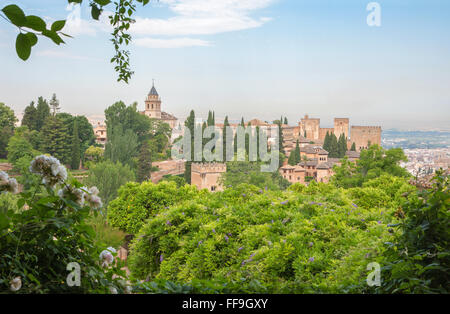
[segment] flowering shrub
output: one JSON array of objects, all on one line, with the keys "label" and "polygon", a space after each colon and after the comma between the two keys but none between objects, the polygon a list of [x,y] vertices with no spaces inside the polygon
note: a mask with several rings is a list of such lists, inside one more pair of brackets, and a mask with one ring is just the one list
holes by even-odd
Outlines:
[{"label": "flowering shrub", "polygon": [[[31,162],[30,171],[40,176],[42,180],[39,187],[35,187],[18,194],[17,203],[18,210],[8,210],[0,213],[0,292],[29,293],[107,293],[114,289],[119,292],[126,292],[126,287],[118,281],[125,276],[124,272],[119,270],[120,264],[115,265],[102,265],[103,261],[99,259],[100,249],[93,244],[94,231],[85,221],[94,208],[101,207],[101,200],[97,197],[98,191],[95,187],[89,188],[84,187],[76,181],[67,182],[67,172],[64,166],[54,157],[41,155],[37,157]],[[72,262],[76,262],[80,267],[80,286],[69,286],[66,282],[68,274],[67,265]],[[0,172],[0,188],[2,193],[17,192],[17,184],[14,179],[10,179],[5,173]]]},{"label": "flowering shrub", "polygon": [[[367,194],[351,194],[330,184],[312,183],[307,187],[293,184],[287,191],[267,191],[251,185],[244,184],[228,188],[222,192],[198,194],[194,199],[187,198],[167,208],[159,208],[158,214],[147,220],[133,241],[128,263],[131,272],[137,279],[166,280],[188,284],[200,279],[215,282],[239,283],[242,289],[251,292],[337,292],[350,291],[367,277],[366,264],[376,261],[381,262],[384,249],[383,243],[390,241],[393,237],[387,225],[399,221],[394,215],[398,203],[386,202],[375,208],[356,205],[364,202],[359,198],[367,198]],[[265,288],[252,290],[249,285],[257,283]]]},{"label": "flowering shrub", "polygon": [[131,234],[137,234],[147,218],[157,215],[163,209],[183,200],[192,199],[203,192],[198,192],[195,186],[187,185],[178,188],[175,182],[162,182],[155,184],[149,181],[141,183],[129,182],[121,187],[118,192],[118,197],[108,205],[108,221],[111,225]]},{"label": "flowering shrub", "polygon": [[449,249],[450,245],[450,195],[449,191],[450,181],[450,176],[438,171],[433,181],[431,189],[421,191],[410,196],[399,214],[401,221],[395,228],[399,228],[394,243],[387,243],[388,248],[386,262],[382,270],[385,278],[377,291],[384,293],[449,293],[450,255]]}]

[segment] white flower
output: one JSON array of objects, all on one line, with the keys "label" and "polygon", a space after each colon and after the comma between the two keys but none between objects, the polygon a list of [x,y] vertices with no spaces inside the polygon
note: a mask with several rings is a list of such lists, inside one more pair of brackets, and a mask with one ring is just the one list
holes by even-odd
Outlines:
[{"label": "white flower", "polygon": [[66,198],[70,199],[73,195],[75,197],[75,201],[78,205],[83,206],[85,202],[85,192],[78,188],[74,188],[69,186],[64,186],[63,188],[58,191],[58,196],[62,198]]},{"label": "white flower", "polygon": [[58,183],[64,182],[67,178],[67,171],[65,167],[60,164],[59,160],[51,156],[41,155],[34,158],[30,165],[30,172],[40,175],[43,179],[43,184],[53,187]]},{"label": "white flower", "polygon": [[113,294],[118,294],[118,292],[116,288],[111,286],[110,288],[109,286],[110,293]]},{"label": "white flower", "polygon": [[132,292],[132,287],[128,285],[125,287],[125,291],[127,294],[131,294]]},{"label": "white flower", "polygon": [[16,277],[10,281],[10,290],[14,292],[19,290],[20,289],[22,285],[21,279],[20,277]]},{"label": "white flower", "polygon": [[105,250],[101,252],[99,257],[102,262],[102,267],[105,267],[112,263],[114,260],[114,258],[110,251],[106,250]]},{"label": "white flower", "polygon": [[6,191],[10,192],[14,194],[18,192],[18,184],[15,178],[9,178],[8,174],[6,172],[0,171],[0,192],[2,191]]},{"label": "white flower", "polygon": [[112,253],[116,253],[116,249],[112,247],[109,247],[106,249]]},{"label": "white flower", "polygon": [[0,171],[0,185],[4,185],[8,184],[9,178],[8,174],[6,172],[2,171]]},{"label": "white flower", "polygon": [[103,205],[101,199],[97,194],[99,193],[99,191],[97,187],[94,186],[90,188],[82,187],[88,192],[85,196],[85,198],[86,200],[93,209],[101,208]]}]

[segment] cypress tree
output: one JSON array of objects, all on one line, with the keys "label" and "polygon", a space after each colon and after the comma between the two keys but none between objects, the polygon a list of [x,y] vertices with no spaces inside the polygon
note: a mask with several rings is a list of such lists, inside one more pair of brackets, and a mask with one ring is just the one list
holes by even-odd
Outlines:
[{"label": "cypress tree", "polygon": [[330,146],[329,157],[333,158],[337,158],[339,157],[338,148],[338,142],[336,137],[335,134],[333,134],[331,135]]},{"label": "cypress tree", "polygon": [[80,163],[80,141],[78,131],[78,127],[77,120],[75,119],[73,124],[72,145],[72,149],[71,154],[72,152],[71,159],[71,169],[79,169]]},{"label": "cypress tree", "polygon": [[222,133],[223,151],[223,161],[225,162],[226,160],[227,144],[226,140],[227,136],[227,128],[229,125],[228,116],[226,116],[224,121],[224,125]]},{"label": "cypress tree", "polygon": [[324,139],[323,149],[327,151],[328,153],[330,149],[330,135],[328,131],[327,131],[326,135]]},{"label": "cypress tree", "polygon": [[288,160],[288,164],[292,166],[296,165],[296,161],[295,150],[296,149],[291,150]]},{"label": "cypress tree", "polygon": [[297,164],[301,161],[300,152],[299,142],[298,138],[296,142],[295,153],[295,163]]},{"label": "cypress tree", "polygon": [[347,142],[344,134],[341,134],[340,138],[339,139],[338,146],[339,158],[343,158],[345,156],[347,149]]},{"label": "cypress tree", "polygon": [[212,112],[210,111],[208,111],[207,125],[210,126],[212,125]]},{"label": "cypress tree", "polygon": [[[250,135],[246,132],[245,135],[245,148],[247,156],[249,156],[250,142]],[[251,125],[249,121],[246,128],[246,131],[249,130],[251,135],[253,135],[251,131]]]},{"label": "cypress tree", "polygon": [[185,167],[185,171],[184,176],[187,183],[190,184],[191,182],[191,165],[194,158],[194,138],[195,118],[195,114],[194,110],[191,110],[189,117],[186,119],[185,124],[186,128],[190,130],[191,136],[191,154],[190,158],[191,160],[186,161]]},{"label": "cypress tree", "polygon": [[352,151],[356,151],[356,149],[355,142],[353,142],[350,150]]},{"label": "cypress tree", "polygon": [[140,153],[139,154],[138,159],[137,178],[138,182],[148,181],[151,177],[151,166],[152,168],[151,156],[148,141],[144,141],[141,147]]}]

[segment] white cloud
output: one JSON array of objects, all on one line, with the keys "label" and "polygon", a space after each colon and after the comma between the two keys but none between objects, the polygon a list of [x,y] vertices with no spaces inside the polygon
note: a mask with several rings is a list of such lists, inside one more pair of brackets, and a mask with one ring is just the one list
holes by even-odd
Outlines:
[{"label": "white cloud", "polygon": [[153,48],[178,48],[198,46],[210,46],[211,44],[210,42],[203,40],[191,38],[179,38],[167,39],[145,38],[136,38],[133,42],[138,46],[142,47]]},{"label": "white cloud", "polygon": [[[254,11],[268,6],[278,0],[159,0],[158,5],[167,6],[175,15],[166,19],[136,17],[136,23],[131,25],[130,32],[133,36],[133,43],[140,47],[159,48],[177,48],[197,46],[210,46],[212,42],[200,39],[191,38],[192,35],[210,35],[259,27],[272,19],[268,17],[252,17],[251,15]],[[112,32],[108,17],[112,12],[103,12],[99,21],[92,20],[89,15],[85,20],[81,16],[81,6],[72,4],[67,6],[68,14],[64,32],[73,36],[84,35],[94,36],[98,33]],[[156,36],[162,36],[165,38],[153,38]],[[88,9],[82,13],[89,14]]]},{"label": "white cloud", "polygon": [[[69,13],[66,19],[66,23],[63,32],[68,34],[72,36],[83,35],[88,35],[93,36],[97,34],[97,32],[110,32],[111,28],[108,16],[113,13],[109,11],[104,11],[100,16],[99,21],[92,20],[89,15],[89,19],[83,19],[81,16],[81,7],[77,4],[72,3],[67,6],[66,10],[70,12]],[[85,12],[88,14],[88,11]]]},{"label": "white cloud", "polygon": [[176,16],[165,19],[136,18],[136,23],[131,26],[130,30],[133,34],[140,35],[167,35],[171,36],[182,35],[207,35],[253,28],[259,27],[271,19],[267,17],[254,18],[249,15],[255,10],[267,7],[275,1],[273,0],[162,0]]},{"label": "white cloud", "polygon": [[[267,7],[277,0],[161,0],[160,2],[168,6],[175,16],[165,19],[158,19],[137,17],[136,22],[130,28],[130,32],[134,35],[171,36],[210,35],[259,27],[272,19],[268,17],[261,17],[255,18],[250,15],[253,11]],[[211,42],[198,39],[188,38],[166,39],[142,38],[135,39],[133,40],[137,45],[155,48],[175,48],[191,46],[210,46]]]},{"label": "white cloud", "polygon": [[78,60],[88,60],[91,58],[84,56],[74,55],[65,51],[61,50],[51,49],[47,49],[49,50],[41,50],[36,52],[37,57],[38,56],[56,58],[60,58]]}]

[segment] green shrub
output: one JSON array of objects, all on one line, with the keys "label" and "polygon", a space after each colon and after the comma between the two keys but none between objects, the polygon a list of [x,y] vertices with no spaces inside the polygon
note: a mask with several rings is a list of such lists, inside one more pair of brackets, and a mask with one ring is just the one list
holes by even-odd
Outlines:
[{"label": "green shrub", "polygon": [[438,171],[432,189],[420,191],[408,199],[399,215],[403,218],[397,227],[399,231],[394,243],[389,243],[386,261],[387,265],[382,268],[382,285],[377,291],[384,293],[449,293],[450,271],[450,215],[449,211],[450,205],[450,195],[449,190],[450,176]]},{"label": "green shrub", "polygon": [[128,233],[133,234],[137,234],[148,217],[153,217],[160,211],[182,200],[192,199],[199,193],[195,186],[186,185],[182,187],[178,188],[176,182],[162,182],[155,184],[149,181],[141,183],[130,182],[121,187],[118,192],[118,197],[109,204],[107,218],[112,227],[116,227]]},{"label": "green shrub", "polygon": [[[192,199],[158,210],[158,214],[147,220],[132,243],[128,264],[132,273],[137,279],[166,280],[184,285],[200,280],[216,282],[241,282],[242,289],[249,289],[250,282],[257,282],[264,287],[265,292],[295,293],[316,292],[336,292],[349,291],[367,276],[366,265],[373,261],[380,261],[384,243],[392,239],[386,224],[398,221],[393,215],[395,209],[367,208],[354,204],[344,191],[329,184],[320,183],[301,188],[295,185],[284,191],[272,191],[245,184],[230,188],[222,192],[211,193],[206,191]],[[361,195],[362,198],[371,196]]]}]

